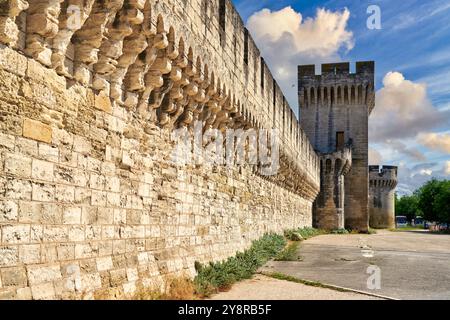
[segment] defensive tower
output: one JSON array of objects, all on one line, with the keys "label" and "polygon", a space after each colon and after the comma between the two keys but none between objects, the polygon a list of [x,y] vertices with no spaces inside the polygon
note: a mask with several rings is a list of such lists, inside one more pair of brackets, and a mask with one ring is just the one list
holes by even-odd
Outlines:
[{"label": "defensive tower", "polygon": [[398,168],[395,166],[385,166],[381,167],[377,165],[369,166],[369,204],[370,226],[374,228],[395,228],[395,189],[397,185],[397,172]]},{"label": "defensive tower", "polygon": [[[350,63],[340,63],[322,64],[321,69],[321,75],[315,75],[315,65],[304,65],[298,67],[298,89],[300,122],[316,151],[321,155],[322,161],[321,182],[322,192],[316,201],[315,208],[315,221],[317,226],[325,226],[330,229],[343,227],[338,223],[334,225],[322,221],[324,216],[341,212],[345,219],[345,227],[366,232],[369,224],[368,203],[368,118],[374,106],[375,97],[374,90],[374,61],[356,62],[356,73],[350,73]],[[351,167],[346,170],[328,170],[327,162],[331,154],[342,163],[347,164],[351,163]],[[335,198],[340,196],[339,190],[344,190],[344,208],[343,212],[336,204]],[[333,187],[326,185],[333,181]],[[338,178],[335,173],[340,173]]]}]

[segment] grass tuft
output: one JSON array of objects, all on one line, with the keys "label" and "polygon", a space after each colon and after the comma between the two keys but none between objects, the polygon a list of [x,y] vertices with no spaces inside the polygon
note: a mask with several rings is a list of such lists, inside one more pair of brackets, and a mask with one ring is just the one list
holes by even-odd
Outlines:
[{"label": "grass tuft", "polygon": [[295,241],[293,241],[288,244],[282,251],[278,253],[274,259],[276,261],[298,261],[299,259],[297,255],[297,251],[299,246],[299,242]]},{"label": "grass tuft", "polygon": [[245,279],[249,279],[256,271],[260,267],[266,263],[270,259],[277,255],[284,247],[286,243],[282,236],[274,234],[266,234],[261,239],[254,241],[249,249],[238,253],[233,257],[221,262],[212,263],[205,265],[196,264],[198,273],[194,281],[196,293],[202,296],[208,296],[219,291],[229,289],[233,283]]}]

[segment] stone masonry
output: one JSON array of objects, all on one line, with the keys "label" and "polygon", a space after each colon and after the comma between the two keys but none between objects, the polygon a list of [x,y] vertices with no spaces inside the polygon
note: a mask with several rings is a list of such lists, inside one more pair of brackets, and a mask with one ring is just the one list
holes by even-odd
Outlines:
[{"label": "stone masonry", "polygon": [[[317,225],[329,229],[338,229],[343,227],[341,218],[333,219],[328,215],[339,217],[344,214],[345,228],[366,232],[369,226],[368,196],[368,118],[374,106],[375,99],[374,87],[374,61],[356,63],[356,73],[350,73],[350,63],[322,64],[321,75],[315,75],[315,65],[298,66],[299,111],[301,124],[315,149],[321,156],[322,167],[321,174],[321,194],[315,204],[315,211],[318,215],[316,221]],[[351,164],[351,168],[343,171],[336,169],[343,167],[348,160]],[[344,194],[344,213],[339,203],[342,198]],[[351,154],[339,152],[346,148],[351,148]],[[327,218],[322,222],[322,216]]]},{"label": "stone masonry", "polygon": [[345,147],[332,153],[320,154],[321,162],[321,185],[320,192],[314,204],[313,211],[313,225],[320,229],[333,230],[343,229],[345,225],[344,205],[345,201],[345,187],[344,182],[345,176],[351,168],[352,154],[350,147]]},{"label": "stone masonry", "polygon": [[[230,0],[95,0],[0,0],[0,299],[55,299],[92,298],[97,294],[118,298],[132,295],[140,285],[151,289],[160,288],[168,276],[195,276],[194,263],[221,260],[246,248],[265,233],[311,225],[313,202],[319,192],[320,160],[298,122]],[[199,120],[207,127],[224,131],[228,128],[277,128],[280,139],[280,169],[277,175],[268,177],[259,174],[257,166],[222,167],[180,166],[169,160],[174,143],[170,138],[172,129],[184,127],[191,131],[194,120]],[[352,171],[358,172],[367,159],[355,148]],[[357,187],[361,194],[355,192],[350,198],[362,211],[364,188]],[[367,115],[367,101],[363,99],[362,104],[351,106],[356,114]],[[363,226],[361,211],[350,211],[349,220]],[[354,186],[366,180],[353,173]],[[364,134],[357,145],[366,146]]]},{"label": "stone masonry", "polygon": [[382,166],[374,165],[369,167],[369,202],[370,226],[374,228],[386,228],[390,229],[395,228],[395,189],[397,185],[397,172],[398,168],[395,166]]}]

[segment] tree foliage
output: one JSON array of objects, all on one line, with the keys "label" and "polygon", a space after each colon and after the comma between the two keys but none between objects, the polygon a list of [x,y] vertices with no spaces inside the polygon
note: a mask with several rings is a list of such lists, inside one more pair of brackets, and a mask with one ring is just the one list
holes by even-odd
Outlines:
[{"label": "tree foliage", "polygon": [[421,216],[426,220],[441,223],[450,223],[450,180],[442,180],[432,179],[425,184],[411,195],[398,198],[397,195],[395,205],[396,211],[396,215],[405,215],[409,221],[417,216]]},{"label": "tree foliage", "polygon": [[419,216],[423,215],[418,206],[419,198],[417,194],[414,194],[409,196],[405,196],[398,198],[396,194],[395,207],[396,215],[399,216],[406,216],[408,220],[409,221],[410,221],[418,216]]}]

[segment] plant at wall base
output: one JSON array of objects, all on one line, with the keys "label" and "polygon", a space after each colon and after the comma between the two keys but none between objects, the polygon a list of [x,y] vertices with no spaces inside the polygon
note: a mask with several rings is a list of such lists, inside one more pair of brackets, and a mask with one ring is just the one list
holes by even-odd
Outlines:
[{"label": "plant at wall base", "polygon": [[299,228],[297,231],[305,240],[319,235],[325,234],[327,233],[325,230],[308,227],[303,227],[305,228]]},{"label": "plant at wall base", "polygon": [[293,241],[289,243],[288,244],[285,249],[278,253],[274,259],[276,261],[297,261],[301,259],[297,254],[297,251],[299,246],[299,242],[297,241]]},{"label": "plant at wall base", "polygon": [[270,259],[277,255],[285,246],[286,242],[282,235],[271,234],[266,234],[260,239],[254,241],[249,249],[238,253],[233,257],[221,262],[211,263],[207,265],[195,264],[198,273],[194,281],[196,293],[203,297],[219,291],[228,289],[234,283],[241,280],[250,278],[256,271],[260,267],[266,263]]},{"label": "plant at wall base", "polygon": [[338,229],[331,231],[331,234],[349,234],[349,231],[345,229],[341,228],[343,229]]}]

